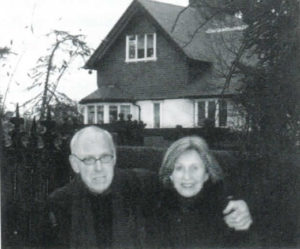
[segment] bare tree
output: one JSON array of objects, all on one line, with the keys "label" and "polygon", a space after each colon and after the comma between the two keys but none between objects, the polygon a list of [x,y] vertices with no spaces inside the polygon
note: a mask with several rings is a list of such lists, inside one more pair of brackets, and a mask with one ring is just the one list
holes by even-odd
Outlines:
[{"label": "bare tree", "polygon": [[40,107],[40,117],[42,120],[45,116],[47,107],[51,104],[59,103],[63,101],[72,103],[72,100],[67,97],[68,96],[56,90],[62,78],[66,71],[74,61],[75,59],[79,57],[83,59],[90,55],[91,51],[84,41],[84,35],[72,35],[65,31],[54,30],[54,31],[46,35],[50,38],[54,38],[54,41],[50,48],[48,49],[49,53],[40,57],[37,62],[36,66],[34,67],[29,75],[33,80],[32,85],[27,89],[30,90],[41,87],[43,89],[34,97],[23,104],[27,105],[30,103]]}]

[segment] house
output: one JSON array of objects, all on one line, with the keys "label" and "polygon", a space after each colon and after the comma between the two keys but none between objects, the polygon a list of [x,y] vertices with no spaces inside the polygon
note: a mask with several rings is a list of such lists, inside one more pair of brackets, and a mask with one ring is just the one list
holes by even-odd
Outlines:
[{"label": "house", "polygon": [[206,8],[202,10],[194,8],[192,4],[187,7],[178,6],[150,0],[134,0],[87,62],[84,68],[97,71],[97,90],[84,98],[79,102],[84,108],[84,124],[103,123],[110,123],[116,121],[120,112],[126,117],[130,113],[135,120],[141,120],[146,124],[146,128],[171,128],[178,125],[189,128],[203,126],[206,119],[211,120],[216,127],[232,127],[243,124],[244,120],[240,112],[235,106],[232,97],[238,93],[241,82],[233,75],[229,86],[224,87],[225,80],[230,64],[234,57],[234,53],[238,48],[238,42],[241,37],[241,31],[246,27],[238,17],[221,14],[221,17],[212,18]]}]

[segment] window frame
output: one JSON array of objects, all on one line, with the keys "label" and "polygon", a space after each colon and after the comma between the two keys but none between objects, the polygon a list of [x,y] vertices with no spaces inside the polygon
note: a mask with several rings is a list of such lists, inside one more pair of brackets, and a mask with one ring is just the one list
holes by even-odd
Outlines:
[{"label": "window frame", "polygon": [[[126,53],[125,62],[128,63],[132,62],[151,61],[156,61],[157,59],[156,46],[157,42],[157,38],[156,33],[145,33],[144,36],[144,57],[142,58],[138,58],[138,36],[142,34],[128,35],[126,35],[126,40],[125,49]],[[129,40],[131,36],[135,36],[135,58],[130,58],[129,55]],[[148,35],[153,35],[153,56],[151,57],[147,57],[147,51]]]},{"label": "window frame", "polygon": [[[199,113],[198,104],[199,102],[203,102],[205,103],[204,107],[204,118],[207,119],[208,119],[209,115],[209,102],[214,101],[215,103],[215,127],[228,127],[228,100],[224,99],[216,98],[209,98],[205,99],[196,99],[195,102],[195,121],[194,123],[196,127],[204,127],[197,124],[199,124],[198,116],[199,118]],[[226,103],[226,125],[220,125],[220,101],[225,101]]]},{"label": "window frame", "polygon": [[[114,104],[110,103],[109,105],[108,103],[108,123],[110,123],[110,124],[115,122],[118,121],[119,110],[119,106],[118,104]],[[116,111],[116,119],[114,120],[111,119],[110,114],[111,116],[111,111]],[[114,110],[111,109],[114,108]]]},{"label": "window frame", "polygon": [[[96,106],[94,103],[93,105],[89,104],[88,106],[87,104],[87,110],[86,108],[87,112],[87,120],[86,118],[87,124],[94,124],[97,122],[95,121],[96,115]],[[89,108],[93,108],[94,112],[93,111],[93,115],[90,116]],[[90,121],[89,118],[89,117],[91,117],[92,122],[88,122]]]},{"label": "window frame", "polygon": [[[160,101],[154,101],[152,106],[153,108],[153,128],[156,129],[162,128],[162,102]],[[158,127],[154,127],[156,126],[155,123],[155,105],[158,104],[159,106],[159,125]]]},{"label": "window frame", "polygon": [[[229,105],[228,100],[224,99],[218,99],[218,127],[228,127],[228,112],[229,114],[228,107]],[[225,122],[226,124],[225,125],[221,124],[221,106],[222,104],[223,106],[222,102],[226,103],[225,104],[226,115]],[[223,109],[222,109],[223,112],[225,110]]]},{"label": "window frame", "polygon": [[[95,105],[96,107],[95,111],[96,115],[95,113],[96,118],[96,122],[94,123],[99,124],[104,124],[104,111],[105,113],[104,109],[104,105],[102,104],[97,104]],[[102,110],[102,122],[99,122],[99,115],[98,117],[99,113],[99,109],[101,108]]]},{"label": "window frame", "polygon": [[[129,113],[127,115],[129,114],[132,115],[132,109],[130,104],[121,104],[119,105],[118,116],[120,113],[124,113],[122,111],[122,107],[129,107]],[[128,121],[126,120],[128,120],[127,116],[124,115],[124,120]]]}]

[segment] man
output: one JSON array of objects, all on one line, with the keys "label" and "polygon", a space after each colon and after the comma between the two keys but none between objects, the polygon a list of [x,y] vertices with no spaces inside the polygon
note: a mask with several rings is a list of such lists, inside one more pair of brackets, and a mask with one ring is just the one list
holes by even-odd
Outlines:
[{"label": "man", "polygon": [[[144,230],[143,223],[142,207],[141,203],[148,197],[155,198],[155,194],[145,195],[145,193],[149,193],[149,189],[144,191],[141,183],[143,180],[139,180],[138,171],[122,170],[116,167],[116,149],[111,134],[104,130],[95,126],[91,126],[82,129],[77,132],[72,139],[70,144],[71,152],[69,159],[71,166],[76,175],[75,179],[67,185],[51,194],[49,198],[49,217],[51,222],[50,239],[54,244],[74,248],[140,248],[143,243],[143,238],[142,234]],[[231,201],[223,212],[227,214],[224,219],[228,226],[238,230],[247,230],[252,222],[247,205],[244,201]],[[152,203],[152,200],[146,203]]]},{"label": "man", "polygon": [[72,139],[70,144],[71,152],[69,159],[71,166],[76,175],[75,179],[69,184],[51,194],[49,198],[49,209],[50,219],[52,227],[50,237],[52,244],[75,248],[130,248],[137,247],[139,242],[136,238],[138,223],[136,219],[138,216],[136,199],[139,195],[133,173],[115,169],[116,159],[116,152],[111,135],[108,132],[93,126],[84,128],[76,133]]}]

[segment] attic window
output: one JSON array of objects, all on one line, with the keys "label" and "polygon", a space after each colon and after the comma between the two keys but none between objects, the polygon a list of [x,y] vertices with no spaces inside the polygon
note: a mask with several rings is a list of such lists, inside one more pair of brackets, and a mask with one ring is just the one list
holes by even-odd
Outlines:
[{"label": "attic window", "polygon": [[134,62],[143,61],[156,60],[156,34],[154,33],[152,34],[147,34],[131,35],[127,35],[126,38],[126,62]]}]

